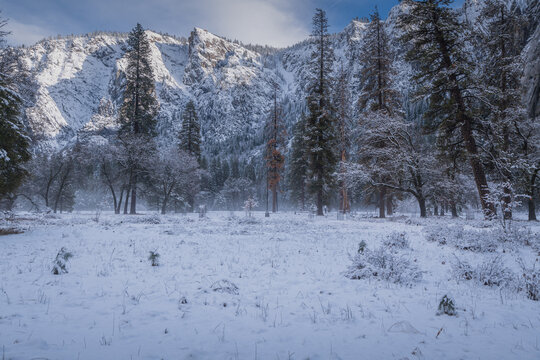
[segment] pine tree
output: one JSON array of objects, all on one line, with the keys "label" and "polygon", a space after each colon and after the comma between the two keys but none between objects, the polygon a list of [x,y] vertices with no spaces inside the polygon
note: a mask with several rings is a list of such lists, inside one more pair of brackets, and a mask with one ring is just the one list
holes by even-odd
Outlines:
[{"label": "pine tree", "polygon": [[368,25],[363,40],[362,48],[359,58],[362,68],[359,75],[360,79],[360,95],[358,104],[359,108],[362,112],[371,111],[383,111],[391,115],[395,113],[396,109],[400,109],[399,95],[392,83],[392,78],[395,74],[393,67],[393,55],[390,49],[389,37],[376,7]]},{"label": "pine tree", "polygon": [[[393,84],[392,79],[394,74],[393,65],[393,55],[390,50],[389,38],[379,14],[376,8],[367,27],[361,52],[359,57],[362,67],[360,74],[360,94],[358,104],[360,112],[360,132],[369,132],[373,126],[379,125],[372,121],[372,117],[384,121],[395,121],[392,116],[400,116],[400,97]],[[378,137],[366,135],[363,140],[360,133],[361,141],[365,141],[366,147],[362,142],[359,146],[359,161],[364,164],[369,164],[372,170],[370,178],[370,188],[374,182],[379,184],[390,183],[395,173],[385,164],[392,160],[381,155],[388,153],[383,150],[374,150],[369,147],[383,148],[388,145],[384,134]],[[377,185],[375,189],[379,199],[379,217],[384,218],[386,203],[385,197],[388,190],[384,185]],[[378,132],[373,130],[372,135]]]},{"label": "pine tree", "polygon": [[455,132],[459,132],[461,139],[464,144],[473,173],[482,208],[487,218],[495,214],[495,208],[488,200],[490,194],[487,182],[484,166],[480,159],[475,130],[475,119],[472,113],[474,106],[472,102],[470,88],[472,81],[470,71],[472,65],[466,58],[466,50],[464,44],[464,24],[459,21],[456,11],[450,7],[452,0],[405,0],[409,7],[409,12],[401,16],[400,25],[405,33],[401,40],[406,44],[412,44],[406,58],[418,67],[414,78],[419,87],[417,95],[429,99],[430,108],[425,115],[432,128],[436,129],[440,136],[448,136]]},{"label": "pine tree", "polygon": [[8,65],[10,62],[5,59],[5,49],[3,49],[4,38],[10,33],[1,29],[8,23],[5,19],[0,18],[0,52],[0,164],[0,202],[6,198],[12,196],[14,191],[18,188],[27,174],[23,166],[31,157],[29,150],[29,138],[27,137],[25,129],[20,119],[20,109],[22,105],[22,101],[18,93],[15,91],[16,85],[11,75],[11,70]]},{"label": "pine tree", "polygon": [[349,82],[348,75],[342,64],[337,78],[334,103],[336,104],[337,112],[336,111],[339,138],[338,136],[338,143],[340,158],[340,166],[339,170],[340,176],[339,182],[340,196],[340,211],[346,213],[350,211],[350,205],[346,180],[344,175],[346,170],[345,164],[347,161],[348,153],[347,153],[350,143],[351,118],[350,105]]},{"label": "pine tree", "polygon": [[482,70],[483,79],[486,86],[486,94],[490,104],[486,110],[485,132],[488,136],[489,143],[483,147],[489,151],[488,163],[494,171],[495,177],[504,183],[503,188],[504,195],[502,201],[503,207],[502,211],[505,219],[512,219],[511,203],[513,196],[512,184],[515,183],[515,165],[521,156],[518,145],[521,141],[520,126],[526,118],[525,108],[521,100],[521,86],[520,81],[523,71],[523,66],[520,55],[521,51],[521,42],[520,31],[524,26],[525,20],[523,15],[515,8],[511,8],[508,2],[500,0],[485,0],[480,19],[486,23],[486,31],[480,41],[485,49],[485,60]]},{"label": "pine tree", "polygon": [[282,172],[285,160],[284,152],[285,150],[286,133],[283,121],[283,113],[278,103],[278,85],[274,83],[274,87],[273,104],[271,112],[268,118],[265,131],[267,139],[265,156],[267,171],[267,187],[272,193],[272,212],[277,212],[278,202],[277,195]]},{"label": "pine tree", "polygon": [[288,183],[291,190],[291,198],[299,204],[302,211],[305,210],[305,204],[307,199],[306,190],[308,163],[307,154],[305,148],[305,142],[306,120],[303,112],[294,127],[289,166]]},{"label": "pine tree", "polygon": [[[129,141],[129,138],[146,138],[148,146],[152,147],[152,138],[156,133],[156,117],[159,109],[159,105],[156,98],[155,87],[152,70],[150,63],[151,58],[150,44],[146,34],[142,26],[138,23],[135,28],[131,31],[128,39],[127,66],[125,71],[126,77],[126,87],[124,91],[124,100],[120,112],[120,121],[122,125],[119,135],[125,141]],[[130,181],[129,186],[131,193],[130,213],[135,215],[136,211],[137,186],[138,177],[140,170],[140,165],[136,158],[134,163],[130,165]]]},{"label": "pine tree", "polygon": [[183,113],[183,118],[182,127],[179,134],[180,146],[183,150],[196,157],[200,163],[201,151],[201,145],[200,126],[196,110],[193,101],[189,101],[187,104]]},{"label": "pine tree", "polygon": [[308,157],[308,189],[310,193],[314,194],[317,208],[317,215],[323,215],[323,206],[335,182],[334,173],[337,161],[336,136],[336,128],[333,109],[330,97],[332,81],[331,74],[334,55],[331,45],[326,14],[322,9],[316,9],[313,21],[312,39],[315,49],[311,55],[311,81],[307,98],[308,110],[305,138],[305,144]]}]

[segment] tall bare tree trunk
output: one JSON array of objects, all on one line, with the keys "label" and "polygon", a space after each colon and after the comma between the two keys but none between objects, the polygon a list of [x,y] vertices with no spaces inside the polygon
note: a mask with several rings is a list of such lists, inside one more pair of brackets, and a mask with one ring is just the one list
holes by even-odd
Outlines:
[{"label": "tall bare tree trunk", "polygon": [[380,186],[379,189],[379,218],[385,218],[385,201],[386,187],[382,186]]}]

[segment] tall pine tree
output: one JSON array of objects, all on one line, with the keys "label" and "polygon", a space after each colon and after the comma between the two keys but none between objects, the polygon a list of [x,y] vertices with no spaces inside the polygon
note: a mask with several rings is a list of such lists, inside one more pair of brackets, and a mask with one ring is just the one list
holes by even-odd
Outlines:
[{"label": "tall pine tree", "polygon": [[312,41],[315,47],[311,57],[311,82],[307,99],[308,111],[305,138],[305,144],[308,157],[308,190],[314,195],[317,209],[317,215],[323,215],[323,206],[335,184],[334,173],[337,161],[336,136],[336,127],[330,93],[332,85],[332,66],[334,59],[334,55],[328,31],[328,23],[325,11],[317,8],[313,18]]},{"label": "tall pine tree", "polygon": [[334,103],[336,107],[336,111],[338,131],[338,146],[340,161],[339,174],[340,172],[339,187],[340,199],[339,210],[345,213],[350,212],[350,203],[348,193],[347,184],[345,176],[346,168],[345,164],[347,161],[350,142],[351,120],[349,84],[349,76],[342,63],[336,81],[334,97],[335,97]]},{"label": "tall pine tree", "polygon": [[[151,65],[150,66],[151,56],[150,43],[142,26],[138,23],[135,28],[130,32],[128,40],[127,64],[125,72],[126,78],[126,87],[124,93],[124,100],[120,112],[121,129],[118,135],[126,142],[130,142],[130,138],[146,138],[148,146],[151,148],[153,143],[152,138],[156,133],[156,117],[159,109],[159,105],[155,93],[155,87]],[[138,177],[141,170],[140,162],[135,157],[133,162],[129,167],[129,190],[131,194],[130,214],[136,214],[137,189]]]},{"label": "tall pine tree", "polygon": [[[393,55],[390,50],[389,38],[379,14],[376,8],[367,27],[362,48],[359,59],[363,66],[360,75],[360,94],[358,103],[360,114],[360,131],[366,133],[363,137],[360,133],[359,156],[359,161],[370,168],[370,186],[377,193],[379,200],[379,217],[384,218],[386,202],[385,198],[388,188],[383,185],[374,186],[375,183],[382,184],[391,182],[395,174],[386,164],[393,160],[381,155],[390,153],[380,150],[387,146],[387,136],[373,136],[381,133],[372,127],[379,127],[378,121],[392,122],[396,120],[391,118],[395,116],[400,116],[400,96],[393,85],[392,78],[394,74],[393,67]],[[381,149],[376,151],[372,147]]]},{"label": "tall pine tree", "polygon": [[19,186],[27,173],[23,167],[24,163],[30,160],[29,141],[24,127],[20,119],[20,108],[22,104],[22,100],[16,91],[16,87],[12,75],[11,61],[5,59],[6,53],[4,47],[4,38],[10,33],[1,29],[8,23],[5,19],[0,18],[0,203],[6,198],[13,198],[13,193]]},{"label": "tall pine tree", "polygon": [[416,65],[416,73],[414,79],[419,86],[418,95],[429,99],[430,108],[425,115],[437,131],[439,136],[451,136],[454,132],[458,132],[466,150],[474,178],[484,214],[489,217],[495,214],[495,208],[489,200],[490,194],[487,182],[484,166],[481,161],[475,132],[475,120],[473,113],[474,106],[470,91],[472,83],[471,72],[471,64],[466,57],[466,51],[464,43],[464,24],[459,20],[457,12],[450,6],[453,0],[404,0],[409,6],[410,11],[400,17],[400,26],[405,32],[401,40],[406,44],[411,44],[410,49],[407,53],[407,59]]},{"label": "tall pine tree", "polygon": [[523,123],[527,119],[524,105],[521,100],[521,79],[523,71],[523,65],[520,55],[522,49],[520,29],[525,27],[525,19],[517,7],[511,7],[507,1],[499,0],[485,0],[480,17],[481,21],[485,22],[486,31],[480,39],[486,54],[482,70],[483,78],[486,88],[486,94],[490,104],[487,108],[485,132],[488,136],[489,143],[483,147],[489,151],[488,162],[494,172],[495,178],[503,183],[502,213],[505,219],[512,219],[512,213],[513,185],[515,181],[517,164],[522,156],[519,145],[522,143]]},{"label": "tall pine tree", "polygon": [[194,102],[193,101],[189,101],[186,106],[183,113],[183,120],[182,125],[179,136],[180,145],[181,149],[182,149],[193,156],[195,156],[200,163],[201,159],[201,145],[200,126]]}]

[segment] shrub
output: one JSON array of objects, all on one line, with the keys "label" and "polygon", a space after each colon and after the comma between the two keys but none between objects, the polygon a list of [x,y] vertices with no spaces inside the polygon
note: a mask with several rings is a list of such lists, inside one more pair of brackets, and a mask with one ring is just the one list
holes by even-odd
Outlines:
[{"label": "shrub", "polygon": [[536,247],[538,244],[540,238],[539,234],[533,232],[530,227],[520,226],[515,226],[515,225],[507,229],[498,229],[495,235],[496,239],[501,242],[506,243],[511,243],[521,245],[531,246]]},{"label": "shrub", "polygon": [[508,267],[505,267],[501,257],[499,256],[495,256],[486,260],[480,264],[474,267],[467,262],[455,257],[455,261],[451,264],[453,276],[456,280],[474,280],[483,285],[488,286],[509,286],[512,282],[514,278],[514,275]]},{"label": "shrub", "polygon": [[416,265],[409,260],[396,254],[392,254],[388,249],[382,247],[372,251],[365,247],[363,251],[359,251],[357,255],[353,259],[353,264],[350,265],[345,275],[351,279],[355,279],[376,278],[399,284],[408,285],[422,280],[422,273]]},{"label": "shrub", "polygon": [[410,241],[408,236],[407,233],[403,232],[391,232],[393,233],[389,234],[383,242],[383,245],[390,248],[401,249],[409,248]]},{"label": "shrub", "polygon": [[447,295],[444,295],[440,301],[438,308],[437,315],[440,315],[445,314],[451,316],[455,316],[458,314],[457,313],[454,300]]},{"label": "shrub", "polygon": [[540,268],[535,267],[538,261],[538,258],[532,267],[527,267],[521,258],[518,262],[521,268],[522,272],[522,276],[520,282],[519,289],[525,292],[526,296],[530,299],[536,301],[540,301]]},{"label": "shrub", "polygon": [[433,242],[437,242],[441,245],[452,245],[459,249],[474,252],[493,252],[498,248],[497,240],[491,232],[478,229],[467,229],[460,225],[452,226],[438,226],[425,227],[426,234],[426,240]]},{"label": "shrub", "polygon": [[504,266],[503,262],[500,256],[496,256],[491,259],[485,261],[476,268],[476,279],[481,283],[486,286],[506,286],[512,283],[514,276],[512,272],[509,268]]},{"label": "shrub", "polygon": [[67,263],[69,259],[73,257],[72,253],[68,252],[64,247],[62,247],[59,252],[58,252],[54,261],[53,262],[52,274],[57,275],[68,273],[67,267]]},{"label": "shrub", "polygon": [[160,255],[157,251],[149,251],[149,255],[148,260],[151,261],[151,265],[154,266],[159,266],[159,261]]},{"label": "shrub", "polygon": [[474,270],[470,264],[466,261],[463,261],[456,257],[455,256],[455,261],[451,262],[452,274],[454,279],[458,280],[472,280],[474,276]]}]

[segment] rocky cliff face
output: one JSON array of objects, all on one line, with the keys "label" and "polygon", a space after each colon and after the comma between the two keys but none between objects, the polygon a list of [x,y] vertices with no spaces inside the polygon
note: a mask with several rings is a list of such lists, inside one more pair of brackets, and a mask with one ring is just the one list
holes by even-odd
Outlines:
[{"label": "rocky cliff face", "polygon": [[[288,126],[292,126],[303,109],[309,75],[307,63],[312,50],[311,42],[305,41],[288,48],[262,53],[212,34],[196,27],[187,40],[148,31],[152,52],[152,65],[160,108],[158,123],[159,139],[163,142],[173,141],[181,125],[181,115],[186,102],[195,100],[200,116],[206,154],[255,154],[262,141],[262,128],[271,104],[274,82],[278,83]],[[124,73],[127,34],[97,34],[45,40],[33,46],[19,49],[21,65],[31,73],[30,95],[26,98],[25,120],[36,142],[50,146],[63,146],[70,143],[81,133],[102,134],[116,130],[117,109],[120,107],[125,80]],[[355,90],[356,74],[360,66],[356,60],[361,45],[366,23],[354,20],[341,32],[331,36],[336,57],[335,68],[344,67],[351,79],[351,91]],[[540,35],[537,30],[526,50],[530,60],[529,81],[531,104],[538,104],[538,56]],[[386,25],[396,47],[398,34],[395,26],[403,5],[398,5],[390,12]],[[398,55],[398,81],[403,88],[407,87],[409,67]],[[480,3],[476,0],[467,0],[464,12],[468,17],[474,17]],[[522,0],[524,8],[530,5]]]}]

